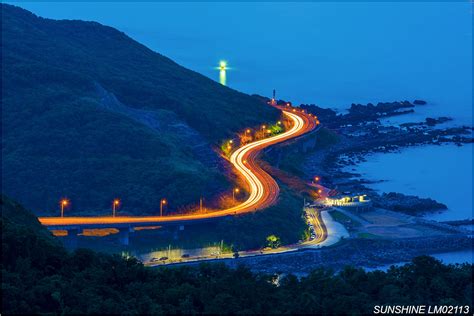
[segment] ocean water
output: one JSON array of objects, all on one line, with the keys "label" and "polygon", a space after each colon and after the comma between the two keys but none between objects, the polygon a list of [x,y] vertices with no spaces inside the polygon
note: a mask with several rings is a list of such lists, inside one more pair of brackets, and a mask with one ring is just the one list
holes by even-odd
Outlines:
[{"label": "ocean water", "polygon": [[15,4],[48,18],[92,20],[115,27],[152,49],[169,57],[180,64],[219,82],[219,71],[215,69],[220,60],[226,60],[230,69],[227,73],[227,85],[240,91],[270,96],[274,88],[278,96],[296,103],[312,103],[332,108],[345,109],[352,103],[423,99],[430,103],[424,110],[427,115],[449,115],[463,124],[472,124],[472,4],[468,2],[435,2],[413,3],[406,2],[300,3],[163,3],[142,2],[138,3],[116,2],[24,2]]},{"label": "ocean water", "polygon": [[[465,250],[450,252],[434,254],[430,255],[445,264],[453,264],[474,263],[473,257],[473,253],[472,249],[470,250]],[[384,265],[376,267],[363,267],[367,271],[372,271],[379,270],[386,271],[392,266],[402,266],[408,262],[400,262],[398,263]]]},{"label": "ocean water", "polygon": [[406,148],[397,153],[378,153],[367,156],[367,161],[361,163],[356,166],[349,166],[348,170],[354,168],[356,172],[361,174],[363,179],[374,180],[384,180],[386,181],[373,183],[368,186],[381,192],[398,192],[410,195],[416,195],[427,198],[431,198],[448,206],[448,210],[438,213],[430,213],[424,217],[438,221],[459,220],[473,218],[473,164],[473,144],[460,147],[453,145],[432,145]]}]

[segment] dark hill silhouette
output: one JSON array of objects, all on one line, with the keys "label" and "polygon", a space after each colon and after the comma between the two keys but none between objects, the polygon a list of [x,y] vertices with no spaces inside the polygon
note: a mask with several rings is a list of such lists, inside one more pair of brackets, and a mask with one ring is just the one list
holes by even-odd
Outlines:
[{"label": "dark hill silhouette", "polygon": [[308,276],[299,278],[291,274],[283,275],[254,274],[244,265],[233,270],[221,263],[171,267],[146,268],[134,258],[96,253],[87,249],[79,249],[73,252],[66,251],[54,237],[23,207],[2,196],[0,202],[2,209],[1,217],[2,241],[1,273],[2,281],[2,313],[9,314],[146,314],[276,314],[297,315],[301,314],[324,315],[350,314],[359,315],[373,314],[374,306],[405,305],[443,305],[462,306],[465,314],[472,309],[472,264],[446,265],[431,257],[423,256],[415,258],[409,264],[390,268],[387,272],[377,271],[367,272],[360,268],[348,267],[336,273],[323,268],[313,270]]},{"label": "dark hill silhouette", "polygon": [[220,157],[210,149],[219,141],[246,127],[277,120],[278,112],[264,104],[258,99],[223,86],[197,73],[182,67],[171,60],[147,48],[116,29],[92,22],[44,19],[18,7],[2,4],[2,177],[3,191],[23,203],[38,214],[57,211],[58,198],[68,196],[72,201],[72,208],[68,212],[78,212],[107,210],[112,197],[121,197],[124,203],[122,211],[137,213],[152,213],[157,211],[161,196],[169,199],[171,208],[196,202],[203,196],[209,199],[230,185],[219,169]]}]

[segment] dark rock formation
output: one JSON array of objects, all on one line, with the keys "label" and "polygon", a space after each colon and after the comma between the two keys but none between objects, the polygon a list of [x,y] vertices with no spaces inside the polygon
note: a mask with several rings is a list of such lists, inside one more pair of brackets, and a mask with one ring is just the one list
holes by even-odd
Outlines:
[{"label": "dark rock formation", "polygon": [[424,105],[428,103],[426,101],[417,99],[418,100],[414,100],[413,104],[418,105]]},{"label": "dark rock formation", "polygon": [[392,192],[388,193],[383,193],[381,196],[374,199],[374,205],[387,209],[400,212],[407,213],[413,215],[417,215],[421,213],[433,211],[443,210],[448,209],[446,205],[429,198],[421,198],[416,196],[406,195],[399,193]]}]

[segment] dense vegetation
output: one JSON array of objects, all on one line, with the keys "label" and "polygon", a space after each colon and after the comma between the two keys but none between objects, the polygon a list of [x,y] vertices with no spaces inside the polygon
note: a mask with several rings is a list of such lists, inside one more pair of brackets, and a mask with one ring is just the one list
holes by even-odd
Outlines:
[{"label": "dense vegetation", "polygon": [[[172,227],[156,230],[147,230],[137,231],[130,235],[133,250],[149,251],[153,250],[173,248],[190,249],[217,245],[222,242],[225,249],[230,250],[238,250],[259,249],[268,246],[267,236],[276,235],[283,244],[291,244],[307,237],[308,229],[302,214],[303,199],[282,185],[278,203],[266,209],[253,213],[232,217],[216,222],[191,225],[186,225],[184,231],[176,233],[176,228]],[[105,252],[116,253],[118,249],[128,252],[128,248],[117,244],[117,236],[111,235],[107,237],[80,237],[79,246]]]},{"label": "dense vegetation", "polygon": [[315,137],[315,146],[308,148],[303,152],[300,147],[303,140],[299,140],[295,142],[283,143],[276,146],[278,149],[270,151],[262,157],[272,165],[278,165],[278,168],[290,173],[301,177],[305,177],[305,172],[303,169],[303,164],[308,155],[316,151],[326,149],[339,141],[338,135],[333,131],[323,126],[315,135],[309,135],[304,137]]},{"label": "dense vegetation", "polygon": [[374,305],[398,304],[407,305],[429,304],[472,305],[472,265],[445,265],[430,257],[416,257],[412,263],[383,272],[379,271],[369,272],[349,267],[335,274],[329,270],[318,269],[299,280],[291,275],[278,279],[273,276],[254,274],[245,267],[230,269],[221,264],[204,264],[198,267],[158,268],[146,268],[136,260],[102,254],[83,249],[68,253],[44,230],[30,213],[8,199],[2,197],[2,264],[2,314],[23,313],[40,313],[73,314],[83,313],[114,314],[214,313],[219,314],[242,313],[336,313],[347,314],[372,313]]},{"label": "dense vegetation", "polygon": [[229,218],[218,224],[217,229],[217,240],[222,239],[226,243],[231,245],[236,249],[255,249],[263,247],[268,244],[266,238],[273,234],[278,236],[283,244],[288,244],[295,243],[302,238],[307,227],[302,213],[303,199],[290,191],[285,187],[281,187],[280,196],[278,204],[261,211],[256,212],[242,216]]},{"label": "dense vegetation", "polygon": [[258,99],[223,86],[199,74],[178,65],[171,60],[141,45],[117,30],[92,22],[43,19],[17,7],[1,4],[2,16],[2,182],[4,191],[37,213],[57,210],[58,198],[68,196],[72,202],[71,212],[108,210],[113,197],[120,197],[124,201],[122,211],[138,213],[156,212],[162,197],[169,198],[171,208],[198,201],[200,196],[210,197],[228,184],[222,173],[214,167],[219,158],[211,149],[219,140],[227,138],[244,128],[278,120],[278,112]]}]

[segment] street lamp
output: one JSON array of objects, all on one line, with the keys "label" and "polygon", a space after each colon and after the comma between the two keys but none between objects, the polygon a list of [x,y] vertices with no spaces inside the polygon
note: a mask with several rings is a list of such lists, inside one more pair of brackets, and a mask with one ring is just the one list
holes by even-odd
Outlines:
[{"label": "street lamp", "polygon": [[239,188],[236,188],[232,191],[233,195],[233,201],[235,204],[235,193],[239,193],[240,192]]},{"label": "street lamp", "polygon": [[61,211],[61,217],[64,217],[64,208],[68,206],[69,204],[69,200],[65,198],[60,201]]},{"label": "street lamp", "polygon": [[162,218],[163,214],[163,206],[167,204],[167,203],[166,199],[161,199],[160,204],[160,215]]},{"label": "street lamp", "polygon": [[113,217],[115,217],[116,213],[116,209],[118,208],[120,204],[120,200],[118,199],[114,199],[112,205],[113,213]]},{"label": "street lamp", "polygon": [[314,178],[315,182],[317,182],[321,179],[320,178],[319,176],[315,176]]}]

